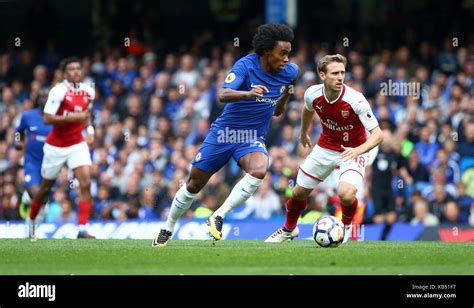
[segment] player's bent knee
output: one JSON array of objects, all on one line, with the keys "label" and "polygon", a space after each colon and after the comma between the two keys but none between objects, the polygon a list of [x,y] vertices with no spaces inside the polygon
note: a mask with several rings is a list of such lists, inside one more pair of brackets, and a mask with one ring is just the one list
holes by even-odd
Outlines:
[{"label": "player's bent knee", "polygon": [[263,179],[265,177],[266,173],[266,168],[258,168],[250,171],[249,174],[254,177],[259,179]]},{"label": "player's bent knee", "polygon": [[338,195],[342,203],[345,204],[352,203],[353,201],[356,197],[357,189],[355,188],[340,188],[338,191]]},{"label": "player's bent knee", "polygon": [[193,180],[191,179],[186,183],[186,187],[187,191],[194,194],[197,193],[204,187],[205,183],[203,183],[197,180]]},{"label": "player's bent knee", "polygon": [[347,206],[351,204],[354,200],[356,197],[356,195],[351,193],[347,193],[345,194],[339,194],[339,198],[340,198],[342,204]]},{"label": "player's bent knee", "polygon": [[297,200],[300,201],[306,200],[311,192],[311,190],[307,189],[297,185],[293,190],[292,193],[292,198]]},{"label": "player's bent knee", "polygon": [[351,201],[356,197],[357,191],[357,187],[353,185],[346,182],[341,181],[338,187],[338,195],[342,202],[343,201]]},{"label": "player's bent knee", "polygon": [[44,179],[41,184],[40,190],[50,190],[53,186],[55,181],[51,180]]},{"label": "player's bent knee", "polygon": [[84,181],[84,183],[80,183],[80,189],[85,191],[89,191],[91,186],[91,185],[90,181]]}]

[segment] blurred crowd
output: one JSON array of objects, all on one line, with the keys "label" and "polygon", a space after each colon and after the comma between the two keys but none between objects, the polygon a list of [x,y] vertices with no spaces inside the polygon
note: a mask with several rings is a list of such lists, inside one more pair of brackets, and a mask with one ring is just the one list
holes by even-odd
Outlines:
[{"label": "blurred crowd", "polygon": [[[247,203],[230,216],[236,219],[269,219],[284,215],[284,204],[291,193],[299,166],[309,152],[298,144],[304,90],[320,81],[315,71],[317,61],[326,54],[338,52],[348,57],[346,84],[363,93],[371,105],[384,133],[385,138],[366,173],[366,190],[360,193],[363,209],[359,220],[364,223],[405,222],[428,225],[474,223],[474,44],[456,47],[448,37],[441,47],[422,40],[414,49],[405,46],[368,52],[358,48],[311,43],[300,37],[290,59],[300,67],[300,77],[284,114],[273,119],[267,141],[271,162],[268,174],[259,190]],[[127,48],[104,48],[82,58],[84,82],[93,84],[97,92],[93,113],[96,136],[92,150],[92,194],[94,198],[94,219],[115,220],[165,218],[177,189],[186,181],[192,161],[212,122],[223,110],[224,104],[218,102],[216,94],[233,63],[249,51],[231,43],[222,48],[215,45],[206,56],[199,53],[201,45],[210,43],[204,37],[196,39],[194,45],[186,51],[159,56],[152,51],[134,46]],[[18,205],[23,189],[23,153],[16,150],[14,132],[22,113],[44,102],[51,87],[63,78],[58,65],[62,57],[52,42],[43,52],[38,54],[23,48],[0,55],[0,220],[19,220]],[[185,216],[191,217],[206,217],[223,202],[242,173],[235,161],[231,162],[212,177]],[[51,194],[46,222],[76,221],[78,189],[71,172],[64,167]],[[324,211],[337,212],[336,179],[329,179],[313,192],[303,219]],[[312,132],[314,141],[322,130],[319,121],[315,116]],[[406,92],[408,86],[413,86],[412,91]]]}]

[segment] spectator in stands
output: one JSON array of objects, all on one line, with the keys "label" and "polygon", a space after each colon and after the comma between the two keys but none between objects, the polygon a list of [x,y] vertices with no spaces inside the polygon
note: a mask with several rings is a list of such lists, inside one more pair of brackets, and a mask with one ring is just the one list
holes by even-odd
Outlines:
[{"label": "spectator in stands", "polygon": [[73,206],[72,201],[67,198],[65,198],[61,203],[61,212],[60,216],[56,217],[56,219],[52,222],[59,223],[75,223],[77,220],[77,215],[76,211],[73,210]]},{"label": "spectator in stands", "polygon": [[435,140],[430,140],[430,133],[429,128],[425,126],[421,128],[419,137],[420,139],[415,145],[415,150],[418,152],[422,165],[430,169],[432,162],[436,159],[436,154],[439,148],[439,143]]},{"label": "spectator in stands", "polygon": [[432,213],[440,219],[442,218],[443,209],[446,203],[453,200],[453,197],[450,195],[445,191],[445,187],[441,184],[438,184],[434,186],[433,191],[428,197],[430,201],[429,204],[431,214]]},{"label": "spectator in stands", "polygon": [[442,225],[443,224],[452,224],[450,225],[456,224],[463,223],[460,218],[460,212],[459,205],[453,200],[451,200],[447,202],[443,208],[441,220]]},{"label": "spectator in stands", "polygon": [[177,86],[185,86],[186,91],[196,85],[198,80],[199,74],[194,67],[194,59],[190,54],[186,54],[181,57],[180,69],[175,73],[173,80],[173,84]]},{"label": "spectator in stands", "polygon": [[459,205],[460,213],[460,221],[464,223],[467,223],[469,219],[470,212],[472,207],[474,207],[474,198],[466,194],[466,185],[460,181],[457,186],[458,190],[458,196],[456,199],[457,204]]},{"label": "spectator in stands", "polygon": [[156,218],[155,206],[156,204],[156,193],[154,185],[153,187],[148,187],[142,190],[140,193],[139,201],[138,218],[143,219],[152,219]]},{"label": "spectator in stands", "polygon": [[[461,159],[460,164],[461,172],[463,172],[469,168],[474,167],[474,119],[470,119],[465,121],[464,134],[460,135],[457,151],[462,158]],[[461,127],[464,125],[460,125],[460,129]]]},{"label": "spectator in stands", "polygon": [[[181,178],[186,178],[186,167],[196,154],[196,149],[212,122],[225,105],[216,102],[216,90],[221,87],[229,69],[243,51],[225,42],[205,41],[213,44],[208,51],[193,44],[177,53],[147,52],[142,56],[126,57],[126,50],[112,46],[94,50],[82,58],[87,80],[95,82],[98,94],[94,105],[94,124],[96,128],[96,141],[92,154],[94,158],[93,181],[97,188],[96,203],[106,205],[97,210],[109,219],[127,219],[127,214],[136,217],[149,216],[151,204],[147,201],[144,211],[141,199],[151,200],[151,196],[143,197],[145,188],[154,186],[154,216],[164,217]],[[351,68],[347,73],[347,83],[362,91],[376,109],[380,124],[384,118],[396,126],[396,136],[401,142],[401,154],[408,159],[399,170],[405,188],[403,206],[408,206],[418,190],[428,194],[431,208],[441,217],[448,199],[440,192],[446,189],[459,206],[459,221],[466,221],[468,215],[474,225],[474,209],[470,215],[470,203],[474,195],[474,120],[470,120],[474,113],[474,52],[467,45],[454,49],[447,42],[441,47],[425,40],[416,48],[407,45],[395,49],[385,48],[379,53],[369,53],[360,48],[349,51],[348,57]],[[62,81],[61,71],[57,69],[59,55],[55,47],[48,42],[47,52],[38,52],[39,58],[35,59],[35,52],[25,46],[0,55],[0,174],[1,200],[11,214],[0,216],[4,219],[13,219],[16,209],[13,202],[21,188],[11,184],[20,170],[19,157],[10,150],[14,140],[13,128],[22,112],[28,110],[44,89]],[[301,76],[284,116],[273,119],[268,137],[268,149],[273,160],[270,168],[272,188],[281,199],[285,198],[305,150],[295,145],[305,89],[318,81],[314,69],[314,61],[332,49],[326,44],[315,52],[312,43],[301,37],[291,59],[300,66]],[[396,85],[416,80],[421,86],[421,99],[410,96],[385,96],[380,93],[382,83],[387,83],[390,78]],[[135,172],[139,177],[138,183],[131,186],[139,193],[129,204],[114,201],[126,194],[128,182]],[[239,172],[234,162],[222,170],[221,182],[231,186],[238,178]],[[74,198],[76,189],[69,189],[70,182],[66,172],[62,172],[57,182],[57,190]],[[54,217],[61,209],[62,198],[56,206],[52,199],[50,211]],[[318,137],[319,120],[315,117],[313,139]],[[341,43],[334,48],[346,52]],[[361,42],[350,42],[356,46],[363,46]],[[384,165],[384,157],[375,166]],[[151,44],[145,50],[154,50]]]},{"label": "spectator in stands", "polygon": [[429,212],[428,202],[424,199],[419,199],[414,203],[413,210],[413,214],[414,218],[411,220],[411,224],[414,225],[421,224],[428,227],[431,226],[435,226],[439,225],[439,221],[438,217],[433,214]]},{"label": "spectator in stands", "polygon": [[371,193],[375,207],[375,214],[373,217],[373,222],[378,224],[382,223],[393,224],[397,218],[394,194],[392,188],[392,180],[394,176],[398,171],[401,166],[401,155],[395,152],[393,148],[394,139],[392,133],[389,129],[383,129],[383,141],[379,147],[379,151],[372,165],[372,174]]},{"label": "spectator in stands", "polygon": [[455,185],[460,181],[460,172],[459,167],[456,161],[450,160],[447,151],[442,148],[437,151],[437,158],[434,162],[432,166],[433,170],[439,169],[442,173],[444,170],[444,174],[446,182],[447,183]]},{"label": "spectator in stands", "polygon": [[293,156],[296,154],[298,148],[299,142],[298,137],[297,139],[294,127],[294,126],[293,126],[289,124],[283,126],[282,134],[276,144],[278,146],[285,148],[288,153]]}]

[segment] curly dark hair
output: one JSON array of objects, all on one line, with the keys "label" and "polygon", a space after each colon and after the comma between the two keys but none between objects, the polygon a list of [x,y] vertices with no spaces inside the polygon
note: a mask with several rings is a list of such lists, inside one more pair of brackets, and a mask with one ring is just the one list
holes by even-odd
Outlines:
[{"label": "curly dark hair", "polygon": [[77,63],[75,62],[82,63],[81,61],[82,60],[77,57],[68,57],[70,58],[66,58],[61,61],[60,66],[63,72],[65,71],[67,66],[71,63]]},{"label": "curly dark hair", "polygon": [[269,23],[270,24],[265,24],[258,27],[257,32],[253,38],[252,44],[254,48],[256,53],[261,56],[267,50],[271,50],[274,48],[278,41],[284,41],[291,42],[294,38],[294,34],[292,29],[288,26],[283,24]]}]

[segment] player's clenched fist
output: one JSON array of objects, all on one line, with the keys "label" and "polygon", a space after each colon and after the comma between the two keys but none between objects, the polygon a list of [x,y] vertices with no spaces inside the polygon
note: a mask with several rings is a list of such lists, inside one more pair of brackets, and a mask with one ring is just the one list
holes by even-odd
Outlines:
[{"label": "player's clenched fist", "polygon": [[249,96],[250,98],[262,96],[264,92],[265,93],[270,91],[264,86],[262,85],[253,85],[251,91],[249,91]]}]

